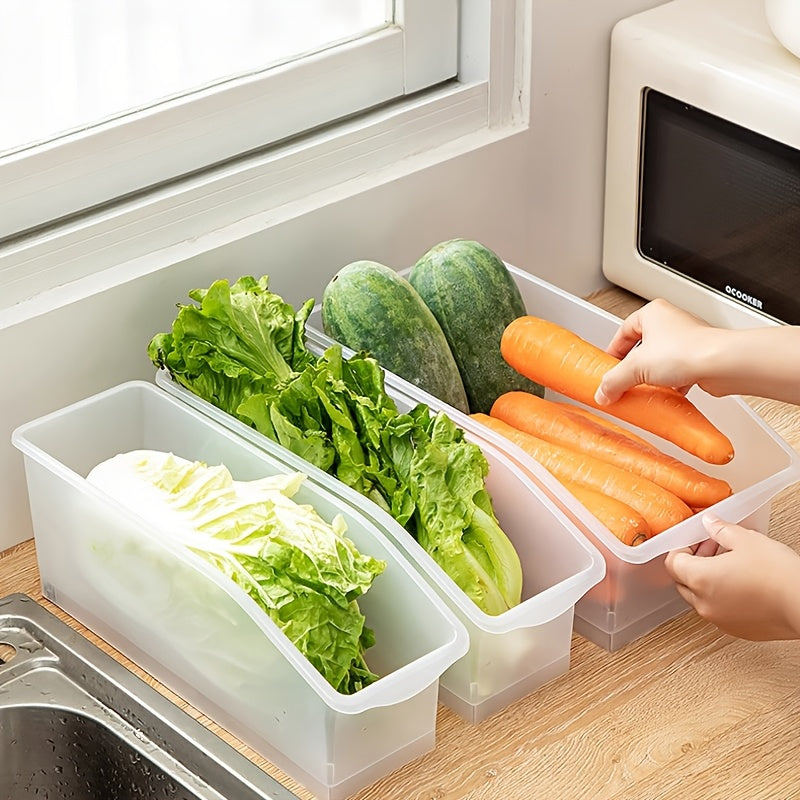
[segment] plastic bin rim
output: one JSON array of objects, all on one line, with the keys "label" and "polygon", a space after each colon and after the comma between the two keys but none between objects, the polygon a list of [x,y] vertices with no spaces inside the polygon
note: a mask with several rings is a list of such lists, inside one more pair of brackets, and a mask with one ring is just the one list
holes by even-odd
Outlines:
[{"label": "plastic bin rim", "polygon": [[[132,380],[109,388],[17,426],[12,432],[12,444],[26,456],[33,459],[76,488],[87,492],[104,505],[126,515],[133,515],[140,530],[153,542],[185,560],[194,569],[208,578],[239,604],[282,654],[297,670],[306,682],[331,709],[341,714],[354,715],[367,710],[401,703],[418,694],[430,685],[431,680],[403,689],[398,686],[407,675],[418,673],[429,666],[435,667],[438,674],[434,681],[450,666],[467,653],[469,648],[469,635],[463,623],[441,603],[433,590],[419,578],[389,537],[381,535],[381,540],[393,557],[394,561],[411,579],[449,626],[452,636],[436,648],[351,695],[346,695],[336,691],[300,652],[274,622],[247,593],[202,559],[160,536],[156,527],[72,470],[26,438],[27,432],[51,421],[65,412],[82,407],[129,389],[141,390],[178,407],[260,457],[271,456],[250,442],[245,441],[224,426],[167,394],[151,383],[143,380]],[[347,512],[360,519],[366,528],[379,534],[376,523],[357,509],[351,507]],[[318,493],[330,495],[330,491],[309,476],[309,485]],[[383,696],[372,698],[380,692]]]},{"label": "plastic bin rim", "polygon": [[[418,562],[428,575],[437,582],[460,611],[475,627],[490,633],[506,633],[521,627],[530,627],[548,622],[560,615],[605,577],[606,563],[601,553],[577,528],[548,496],[536,493],[589,557],[590,564],[581,571],[541,591],[499,615],[490,615],[481,610],[457,585],[419,544],[389,514],[346,485],[342,484],[338,489],[350,505],[358,502],[361,513],[375,521],[379,528],[397,531],[392,537],[396,544],[408,552],[410,548]],[[166,369],[162,368],[156,372],[156,384],[169,393],[233,430],[256,446],[274,454],[275,458],[311,474],[329,475],[193,393],[173,381]],[[481,446],[489,447],[497,459],[509,465],[514,462],[488,441]],[[546,603],[548,607],[537,614],[532,607]],[[532,484],[526,475],[520,478],[527,484]],[[366,502],[370,510],[362,508]]]}]

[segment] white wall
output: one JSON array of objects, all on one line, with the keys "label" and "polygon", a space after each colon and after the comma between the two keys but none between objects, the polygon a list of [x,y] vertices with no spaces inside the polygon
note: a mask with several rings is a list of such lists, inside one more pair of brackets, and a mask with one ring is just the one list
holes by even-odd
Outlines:
[{"label": "white wall", "polygon": [[21,456],[9,443],[15,426],[102,389],[133,378],[152,379],[154,371],[145,354],[151,335],[170,327],[177,302],[187,301],[187,289],[205,285],[219,277],[235,278],[242,274],[270,275],[272,289],[294,304],[309,297],[319,298],[326,282],[339,267],[358,258],[371,258],[396,267],[408,266],[432,244],[456,236],[478,239],[509,261],[581,296],[605,285],[600,269],[608,45],[610,30],[616,19],[658,4],[652,0],[534,0],[533,84],[531,130],[398,179],[275,224],[267,220],[214,233],[190,245],[194,255],[163,269],[154,269],[165,254],[153,258],[154,271],[128,282],[121,267],[117,284],[76,300],[71,304],[0,331],[0,351],[6,376],[0,403],[0,550],[32,536]]},{"label": "white wall", "polygon": [[518,264],[573,293],[584,295],[607,284],[601,273],[602,225],[609,36],[613,23],[622,18],[661,4],[663,0],[534,0],[533,30],[532,129],[527,142],[532,154],[524,178],[530,184],[529,207],[531,243],[518,259]]}]

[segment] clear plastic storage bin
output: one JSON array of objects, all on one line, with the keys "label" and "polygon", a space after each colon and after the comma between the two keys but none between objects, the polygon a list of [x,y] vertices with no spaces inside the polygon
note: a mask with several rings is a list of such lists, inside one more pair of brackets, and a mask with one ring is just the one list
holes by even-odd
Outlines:
[{"label": "clear plastic storage bin", "polygon": [[[444,410],[459,426],[503,450],[567,515],[600,551],[606,561],[606,576],[576,602],[574,630],[604,648],[613,652],[688,609],[663,566],[668,550],[693,544],[708,538],[698,516],[692,517],[637,546],[626,546],[580,504],[548,471],[515,444],[405,380],[387,371],[386,386],[394,396],[405,396],[409,403],[422,402],[438,410]],[[732,440],[736,455],[727,466],[711,466],[673,445],[614,418],[615,423],[627,427],[671,455],[711,475],[723,478],[733,487],[734,494],[712,507],[719,517],[765,531],[768,525],[772,499],[783,489],[800,480],[800,456],[739,397],[715,398],[694,386],[687,397]],[[548,319],[571,330],[593,344],[605,348],[621,322],[619,318],[516,267],[507,265],[522,295],[528,313]],[[321,352],[333,342],[324,333],[319,303],[309,317],[306,334],[310,345]],[[573,402],[547,389],[545,396],[551,399]],[[399,273],[407,277],[409,269]]]},{"label": "clear plastic storage bin", "polygon": [[[468,438],[480,445],[490,465],[487,483],[498,519],[519,553],[524,579],[522,603],[497,617],[482,612],[400,524],[373,502],[338,481],[338,494],[383,529],[466,627],[469,634],[469,651],[441,675],[439,700],[470,722],[478,722],[569,670],[575,603],[604,577],[605,564],[600,553],[549,496],[525,474],[511,458],[492,444],[468,434]],[[293,468],[316,476],[325,474],[286,449],[172,381],[163,369],[156,374],[157,385],[223,424]],[[402,412],[411,407],[404,394],[388,390]]]},{"label": "clear plastic storage bin", "polygon": [[342,513],[349,536],[361,551],[388,562],[385,570],[358,602],[377,638],[366,659],[381,679],[354,694],[344,696],[333,689],[244,590],[207,562],[159,535],[158,531],[85,480],[93,466],[119,453],[139,449],[157,449],[210,464],[225,464],[236,479],[247,480],[290,471],[286,464],[147,382],[131,381],[21,426],[13,432],[13,443],[23,452],[41,581],[46,596],[207,715],[321,798],[344,798],[434,747],[439,675],[465,654],[469,643],[465,629],[376,524],[339,499],[336,482],[320,474],[308,478],[293,499],[313,506],[327,521]]}]

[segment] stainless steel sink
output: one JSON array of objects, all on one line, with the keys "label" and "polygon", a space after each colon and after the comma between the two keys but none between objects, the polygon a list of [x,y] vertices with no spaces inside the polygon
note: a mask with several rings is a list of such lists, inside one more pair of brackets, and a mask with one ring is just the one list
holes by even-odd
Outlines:
[{"label": "stainless steel sink", "polygon": [[0,797],[7,800],[134,800],[299,800],[296,796],[204,726],[28,596],[19,593],[0,599]]}]

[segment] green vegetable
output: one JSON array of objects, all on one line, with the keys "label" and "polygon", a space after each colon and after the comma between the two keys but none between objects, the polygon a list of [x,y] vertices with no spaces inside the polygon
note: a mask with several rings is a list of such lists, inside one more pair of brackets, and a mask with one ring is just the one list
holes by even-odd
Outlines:
[{"label": "green vegetable", "polygon": [[279,296],[268,291],[268,280],[266,276],[257,281],[251,277],[242,277],[231,287],[224,281],[217,281],[208,289],[194,289],[188,295],[201,306],[181,305],[171,333],[157,334],[150,343],[148,353],[155,364],[166,367],[172,374],[183,374],[197,394],[232,415],[248,395],[266,391],[316,360],[306,348],[304,342],[305,323],[313,308],[313,300],[309,300],[297,312]]},{"label": "green vegetable", "polygon": [[121,454],[96,466],[87,479],[150,521],[158,529],[214,565],[249,594],[335,689],[348,695],[377,679],[365,662],[364,653],[375,641],[356,602],[364,594],[386,566],[385,562],[360,554],[346,534],[346,524],[340,516],[327,524],[311,506],[297,504],[291,499],[306,477],[298,472],[245,482],[235,481],[226,467],[185,460],[170,453],[144,450]]},{"label": "green vegetable", "polygon": [[505,326],[527,312],[518,287],[503,261],[493,252],[478,242],[455,238],[436,245],[420,258],[410,271],[408,280],[432,312],[441,327],[458,367],[467,395],[470,413],[490,413],[492,405],[499,395],[512,390],[528,391],[540,397],[544,396],[544,387],[524,377],[506,363],[500,351],[500,342]]},{"label": "green vegetable", "polygon": [[[349,359],[343,358],[341,345],[332,346],[319,358],[305,350],[303,332],[310,301],[296,314],[282,301],[267,298],[267,279],[242,278],[231,286],[219,280],[207,290],[189,293],[201,306],[181,306],[170,334],[158,334],[150,343],[148,353],[157,367],[166,367],[175,381],[230,413],[377,503],[407,529],[455,582],[486,613],[499,614],[521,601],[522,576],[519,558],[497,520],[484,484],[489,465],[479,445],[466,441],[463,433],[445,414],[433,414],[424,403],[402,415],[384,389],[384,371],[375,359],[360,351]],[[268,330],[283,343],[283,366],[252,358],[255,352],[273,353],[276,349],[263,342],[257,347],[247,339]],[[278,320],[256,325],[246,323],[262,314],[279,314]],[[240,354],[245,354],[249,361],[245,369]]]},{"label": "green vegetable", "polygon": [[363,350],[373,355],[384,368],[463,412],[468,410],[467,398],[457,364],[439,323],[409,282],[387,266],[371,261],[358,261],[343,267],[328,283],[323,294],[321,316],[324,332],[336,341],[355,351]]}]

